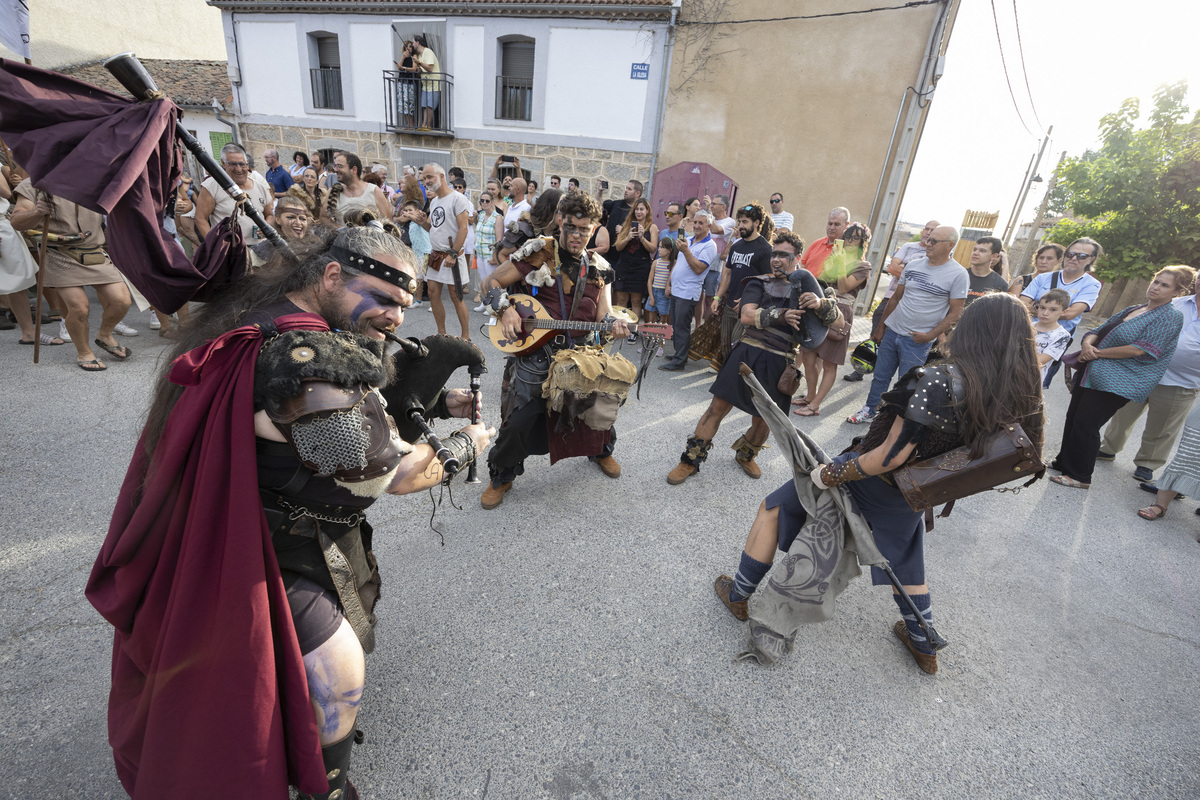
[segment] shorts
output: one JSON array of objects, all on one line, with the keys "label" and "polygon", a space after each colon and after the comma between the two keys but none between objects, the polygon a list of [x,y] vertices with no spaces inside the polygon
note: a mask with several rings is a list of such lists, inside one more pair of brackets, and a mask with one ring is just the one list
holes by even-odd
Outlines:
[{"label": "shorts", "polygon": [[653,290],[653,308],[661,315],[670,316],[670,298],[667,297],[665,288],[659,288],[655,287]]},{"label": "shorts", "polygon": [[703,292],[710,299],[716,296],[717,291],[719,287],[721,275],[720,270],[711,270],[704,276],[703,287]]},{"label": "shorts", "polygon": [[311,580],[291,573],[285,573],[286,592],[301,653],[307,655],[331,638],[340,626],[344,617],[338,600],[333,592],[326,590]]},{"label": "shorts", "polygon": [[422,89],[420,93],[420,106],[423,108],[429,108],[434,109],[438,108],[440,100],[440,90],[433,91]]}]

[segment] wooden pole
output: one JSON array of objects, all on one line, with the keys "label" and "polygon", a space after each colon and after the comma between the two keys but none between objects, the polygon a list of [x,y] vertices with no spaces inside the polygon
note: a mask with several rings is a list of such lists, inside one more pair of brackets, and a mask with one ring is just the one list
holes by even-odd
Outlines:
[{"label": "wooden pole", "polygon": [[39,246],[38,267],[36,287],[35,332],[33,362],[35,364],[39,363],[42,322],[42,308],[44,293],[44,279],[48,240],[48,226],[50,217],[48,214],[43,217],[41,241]]}]

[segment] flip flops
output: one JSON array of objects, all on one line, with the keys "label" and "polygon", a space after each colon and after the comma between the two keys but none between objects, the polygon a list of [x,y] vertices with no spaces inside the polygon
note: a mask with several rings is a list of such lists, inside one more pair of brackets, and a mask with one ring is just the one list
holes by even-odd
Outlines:
[{"label": "flip flops", "polygon": [[118,360],[126,360],[132,353],[131,349],[123,345],[110,345],[97,338],[93,342],[100,348],[108,353],[114,358]]},{"label": "flip flops", "polygon": [[1090,489],[1090,483],[1086,483],[1073,479],[1066,475],[1051,476],[1050,481],[1063,486],[1080,489]]},{"label": "flip flops", "polygon": [[[40,344],[43,346],[58,346],[66,343],[62,340],[48,334],[43,333],[40,337]],[[19,344],[28,346],[32,346],[36,343],[31,340],[20,339]]]},{"label": "flip flops", "polygon": [[77,365],[86,372],[97,372],[106,370],[108,368],[104,364],[97,359],[94,358],[86,361],[77,361]]}]

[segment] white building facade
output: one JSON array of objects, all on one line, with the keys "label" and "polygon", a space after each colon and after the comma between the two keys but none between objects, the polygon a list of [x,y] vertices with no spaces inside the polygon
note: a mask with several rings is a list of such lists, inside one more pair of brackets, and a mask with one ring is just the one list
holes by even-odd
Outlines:
[{"label": "white building facade", "polygon": [[[551,174],[578,178],[587,192],[606,179],[614,193],[630,178],[649,180],[656,129],[661,118],[670,0],[643,0],[639,3],[488,3],[488,13],[472,2],[296,1],[210,0],[222,10],[234,103],[244,143],[255,156],[270,146],[278,148],[286,164],[294,150],[350,149],[365,162],[384,162],[393,181],[402,165],[435,162],[464,168],[470,188],[480,188],[499,155],[519,156],[522,170],[543,185]],[[441,72],[409,79],[396,70],[404,41],[422,34],[439,60]],[[428,130],[420,116],[421,95],[438,90],[438,110]],[[404,114],[403,92],[417,99],[415,115]]]}]

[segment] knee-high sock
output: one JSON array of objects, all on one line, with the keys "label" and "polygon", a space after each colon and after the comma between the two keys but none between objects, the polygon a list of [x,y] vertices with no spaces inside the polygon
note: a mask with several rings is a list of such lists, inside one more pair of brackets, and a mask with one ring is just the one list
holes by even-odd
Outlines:
[{"label": "knee-high sock", "polygon": [[[893,594],[893,598],[899,608],[906,625],[909,637],[915,649],[923,653],[933,654],[934,650],[928,644],[924,630],[920,626],[910,607],[899,594]],[[927,625],[932,623],[931,601],[929,592],[924,594],[915,594],[909,595],[916,606],[921,612]]]},{"label": "knee-high sock", "polygon": [[734,579],[734,585],[730,593],[730,599],[736,602],[748,598],[756,589],[771,567],[771,563],[766,563],[755,560],[744,551],[741,556],[739,567]]}]

